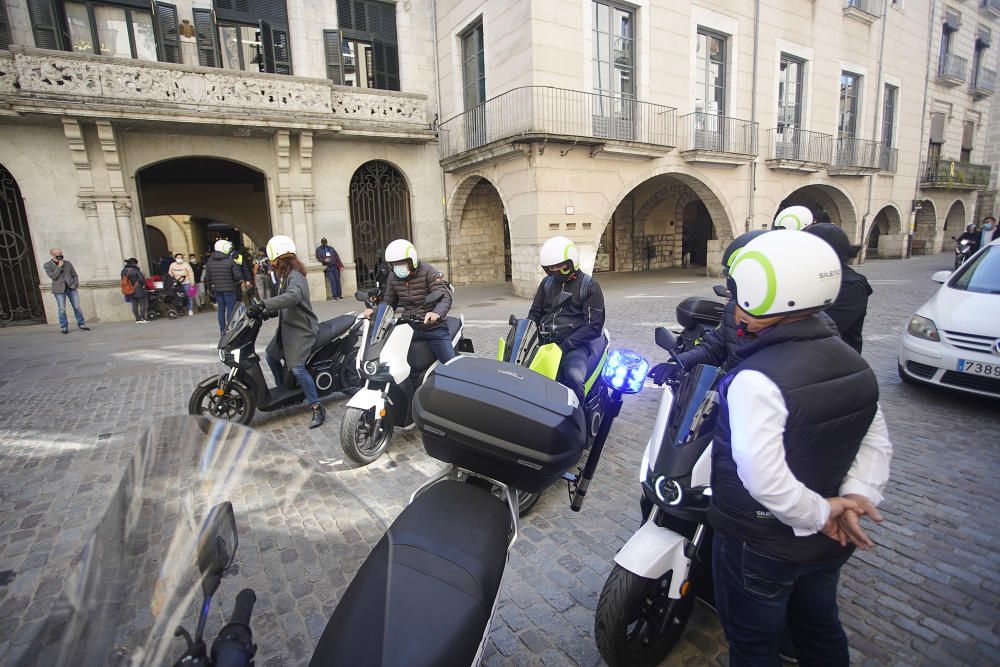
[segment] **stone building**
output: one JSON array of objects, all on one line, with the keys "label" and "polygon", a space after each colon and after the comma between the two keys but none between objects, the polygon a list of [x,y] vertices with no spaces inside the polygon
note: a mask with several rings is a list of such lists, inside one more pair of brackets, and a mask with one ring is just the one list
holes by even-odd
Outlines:
[{"label": "stone building", "polygon": [[370,280],[376,256],[390,239],[410,235],[427,260],[445,262],[446,236],[441,212],[442,182],[434,125],[437,112],[430,3],[359,0],[319,3],[302,0],[2,0],[0,28],[0,132],[0,177],[4,194],[2,241],[2,321],[56,321],[43,267],[50,247],[59,246],[80,272],[82,305],[88,316],[106,320],[130,317],[118,287],[123,258],[137,257],[147,274],[167,252],[202,253],[220,236],[254,248],[278,232],[292,236],[307,264],[314,300],[327,293],[314,250],[325,235],[346,264],[344,291]]},{"label": "stone building", "polygon": [[586,264],[598,270],[628,271],[697,265],[715,273],[726,242],[746,230],[768,227],[783,206],[803,203],[841,226],[868,256],[895,257],[940,250],[948,231],[972,217],[977,190],[985,188],[990,168],[983,163],[996,57],[989,36],[996,29],[998,6],[994,1],[928,3],[898,0],[704,0],[697,2],[590,0],[459,0],[438,5],[437,52],[443,122],[439,128],[453,274],[457,280],[492,280],[500,269],[485,271],[486,258],[509,256],[515,292],[528,295],[538,279],[537,247],[549,234],[566,234],[583,246]]}]

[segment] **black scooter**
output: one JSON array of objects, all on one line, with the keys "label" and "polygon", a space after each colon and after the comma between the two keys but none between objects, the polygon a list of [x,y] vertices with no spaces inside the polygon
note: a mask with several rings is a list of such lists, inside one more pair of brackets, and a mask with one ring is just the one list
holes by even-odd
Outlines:
[{"label": "black scooter", "polygon": [[[262,324],[262,318],[253,317],[241,302],[236,308],[219,341],[219,359],[229,368],[228,372],[206,378],[196,388],[189,399],[188,413],[194,415],[206,415],[244,424],[250,423],[256,410],[271,411],[301,403],[304,399],[304,392],[286,368],[282,387],[269,387],[261,368],[260,359],[255,350],[255,343]],[[348,314],[320,323],[318,335],[305,365],[315,382],[320,398],[337,391],[351,395],[361,387],[361,379],[356,367],[357,346],[363,321],[354,315]]]}]

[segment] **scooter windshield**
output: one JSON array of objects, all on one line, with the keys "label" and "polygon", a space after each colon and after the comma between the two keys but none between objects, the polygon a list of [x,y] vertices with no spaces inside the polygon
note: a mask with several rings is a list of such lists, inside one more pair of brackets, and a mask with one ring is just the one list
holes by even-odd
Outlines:
[{"label": "scooter windshield", "polygon": [[231,346],[235,340],[245,329],[248,325],[250,320],[245,305],[240,301],[236,306],[220,338],[219,344],[218,348],[221,350]]},{"label": "scooter windshield", "polygon": [[699,365],[686,374],[677,389],[671,409],[668,432],[669,440],[674,447],[680,447],[714,431],[717,415],[717,394],[715,390],[719,379],[723,374],[720,368],[706,365]]},{"label": "scooter windshield", "polygon": [[[14,665],[171,665],[186,651],[185,641],[172,635],[181,624],[194,634],[202,597],[197,559],[198,537],[210,508],[229,500],[234,506],[239,545],[233,562],[214,596],[204,638],[210,644],[232,611],[236,594],[244,587],[254,588],[261,603],[251,622],[258,645],[257,665],[288,655],[289,645],[261,640],[279,635],[279,619],[273,611],[290,593],[298,599],[290,611],[306,636],[305,621],[297,617],[318,613],[320,602],[335,599],[346,582],[331,583],[323,564],[353,558],[357,563],[386,523],[383,511],[373,512],[326,468],[304,461],[293,452],[246,427],[208,418],[183,416],[156,421],[141,440],[111,499],[105,514],[67,574],[62,596]],[[299,611],[303,604],[313,604],[314,611]],[[310,586],[307,592],[299,590],[305,581]]]},{"label": "scooter windshield", "polygon": [[388,304],[380,303],[377,307],[372,319],[372,323],[369,332],[369,344],[373,344],[380,339],[390,324],[393,318],[393,310]]}]

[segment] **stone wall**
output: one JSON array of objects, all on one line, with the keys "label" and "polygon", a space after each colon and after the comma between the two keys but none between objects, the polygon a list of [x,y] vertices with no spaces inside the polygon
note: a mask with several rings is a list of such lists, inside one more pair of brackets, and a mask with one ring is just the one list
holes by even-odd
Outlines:
[{"label": "stone wall", "polygon": [[456,284],[504,282],[504,210],[502,202],[494,187],[487,180],[480,180],[469,195],[460,219],[452,221],[451,239],[452,273],[450,279]]}]

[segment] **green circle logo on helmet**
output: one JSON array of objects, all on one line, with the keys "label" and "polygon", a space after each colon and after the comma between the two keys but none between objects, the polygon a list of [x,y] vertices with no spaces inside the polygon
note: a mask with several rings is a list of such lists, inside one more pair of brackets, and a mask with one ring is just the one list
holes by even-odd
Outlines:
[{"label": "green circle logo on helmet", "polygon": [[789,230],[801,230],[813,222],[814,218],[811,210],[803,205],[787,207],[779,212],[773,223],[772,228],[776,229],[783,228]]},{"label": "green circle logo on helmet", "polygon": [[738,305],[746,312],[755,317],[771,317],[824,308],[832,303],[839,293],[841,281],[841,263],[833,249],[821,239],[813,235],[790,230],[775,230],[752,240],[732,257],[729,273],[737,288]]},{"label": "green circle logo on helmet", "polygon": [[294,242],[290,237],[283,235],[276,235],[269,240],[266,247],[266,251],[268,259],[273,262],[284,255],[296,253],[296,248]]},{"label": "green circle logo on helmet", "polygon": [[[405,279],[409,274],[416,270],[419,263],[418,255],[415,247],[410,241],[403,239],[398,239],[393,241],[386,247],[385,254],[385,261],[393,268],[393,272],[401,279]],[[396,267],[403,262],[406,262],[409,267],[405,272],[397,269],[402,267]]]},{"label": "green circle logo on helmet", "polygon": [[548,274],[559,274],[567,276],[579,269],[580,263],[579,250],[573,241],[563,236],[557,236],[549,239],[542,245],[539,255],[541,268]]}]

